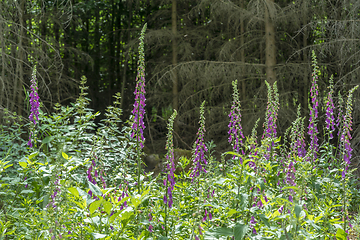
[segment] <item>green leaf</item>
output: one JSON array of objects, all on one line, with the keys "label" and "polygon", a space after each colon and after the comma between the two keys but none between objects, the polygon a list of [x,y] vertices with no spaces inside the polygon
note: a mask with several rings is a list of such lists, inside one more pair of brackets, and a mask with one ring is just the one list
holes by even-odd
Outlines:
[{"label": "green leaf", "polygon": [[97,209],[99,208],[103,200],[102,198],[101,200],[99,200],[95,201],[90,204],[89,209],[91,214]]},{"label": "green leaf", "polygon": [[93,194],[95,194],[97,196],[102,196],[102,192],[98,186],[96,185],[95,185],[89,181],[88,180],[88,185]]},{"label": "green leaf", "polygon": [[30,154],[28,158],[29,161],[31,159],[38,155],[38,152],[33,152],[35,153]]},{"label": "green leaf", "polygon": [[238,213],[238,211],[234,209],[230,209],[230,210],[227,215],[228,215],[228,217],[232,216],[234,214]]},{"label": "green leaf", "polygon": [[118,218],[119,214],[123,211],[118,211],[112,215],[109,219],[109,222],[112,223],[116,218],[117,216]]},{"label": "green leaf", "polygon": [[140,205],[141,201],[140,199],[140,195],[136,195],[136,196],[131,197],[131,202],[134,206],[136,208]]},{"label": "green leaf", "polygon": [[28,168],[27,167],[28,164],[25,162],[19,162],[19,165],[24,168]]},{"label": "green leaf", "polygon": [[104,202],[103,203],[104,209],[109,215],[111,212],[112,208],[112,204],[110,202],[106,201]]},{"label": "green leaf", "polygon": [[299,205],[295,205],[295,210],[294,208],[295,212],[296,218],[299,218],[300,214],[302,210],[302,207]]},{"label": "green leaf", "polygon": [[261,215],[258,215],[261,221],[268,227],[270,227],[270,225],[268,221],[268,218],[263,214],[259,214]]},{"label": "green leaf", "polygon": [[107,235],[98,233],[93,233],[94,238],[97,239],[105,238]]},{"label": "green leaf", "polygon": [[79,197],[79,193],[77,189],[73,187],[69,187],[71,188],[68,188],[69,192],[73,194],[74,196]]},{"label": "green leaf", "polygon": [[19,193],[21,194],[22,193],[33,193],[35,191],[31,190],[23,190]]},{"label": "green leaf", "polygon": [[52,136],[49,136],[45,137],[45,139],[43,141],[44,144],[46,144],[50,142],[54,139]]},{"label": "green leaf", "polygon": [[62,152],[62,157],[67,160],[69,159],[68,155],[66,153]]},{"label": "green leaf", "polygon": [[234,234],[234,232],[232,228],[222,227],[218,227],[220,228],[217,228],[210,230],[207,232],[206,231],[206,235],[215,236],[215,237],[226,236],[233,236]]},{"label": "green leaf", "polygon": [[248,229],[247,226],[248,225],[242,224],[237,223],[234,228],[234,234],[235,240],[242,240],[244,237]]},{"label": "green leaf", "polygon": [[126,208],[123,212],[122,210],[121,215],[119,219],[121,221],[130,219],[132,215],[133,216],[134,215],[133,208],[131,207]]},{"label": "green leaf", "polygon": [[342,228],[338,228],[336,234],[336,236],[337,240],[345,240],[347,239],[347,235],[348,235]]},{"label": "green leaf", "polygon": [[289,186],[288,187],[284,187],[281,189],[285,190],[290,189],[297,191],[298,191],[298,187],[293,186]]}]

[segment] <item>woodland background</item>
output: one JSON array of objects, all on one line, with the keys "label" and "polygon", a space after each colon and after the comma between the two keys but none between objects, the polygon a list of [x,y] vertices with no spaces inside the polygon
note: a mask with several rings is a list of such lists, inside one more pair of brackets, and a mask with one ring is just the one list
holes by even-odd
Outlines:
[{"label": "woodland background", "polygon": [[[260,117],[263,122],[267,98],[265,79],[272,85],[277,80],[280,96],[280,107],[278,121],[278,130],[281,136],[296,117],[297,106],[301,103],[303,116],[309,117],[308,103],[311,80],[311,51],[315,49],[321,73],[319,80],[320,97],[324,99],[329,83],[330,74],[334,74],[335,92],[339,91],[344,94],[359,82],[360,66],[360,1],[356,0],[149,0],[48,0],[0,0],[0,120],[5,108],[23,116],[26,123],[30,111],[25,89],[29,89],[32,68],[37,63],[39,94],[44,112],[52,112],[55,103],[68,104],[78,98],[80,77],[84,75],[88,78],[90,108],[103,113],[105,108],[113,102],[112,96],[117,92],[121,93],[121,105],[124,121],[129,118],[133,107],[137,60],[138,39],[142,26],[147,23],[145,42],[146,80],[147,101],[145,123],[146,144],[150,151],[158,153],[165,151],[166,121],[170,116],[173,109],[177,109],[179,114],[175,123],[174,143],[176,147],[190,149],[196,137],[201,102],[206,99],[206,140],[214,140],[219,151],[229,150],[227,136],[232,87],[231,82],[238,78],[242,109],[242,124],[245,136],[250,133],[254,123]],[[354,93],[353,130],[354,166],[360,162],[357,158],[360,152],[360,119],[359,90]],[[323,129],[324,115],[319,121],[319,129]],[[325,106],[320,100],[320,108]],[[334,100],[337,105],[337,95]]]}]

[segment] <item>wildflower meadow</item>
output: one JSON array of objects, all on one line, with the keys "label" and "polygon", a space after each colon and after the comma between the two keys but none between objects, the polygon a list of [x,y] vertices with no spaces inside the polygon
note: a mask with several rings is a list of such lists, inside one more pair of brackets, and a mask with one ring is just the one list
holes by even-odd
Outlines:
[{"label": "wildflower meadow", "polygon": [[[319,72],[314,51],[309,116],[301,116],[301,104],[297,110],[297,117],[281,137],[277,131],[279,106],[279,94],[276,82],[273,86],[266,82],[268,102],[263,124],[257,120],[250,136],[244,136],[241,123],[241,108],[237,80],[233,80],[233,100],[228,115],[228,139],[230,151],[225,151],[215,158],[215,142],[206,140],[206,100],[198,107],[200,115],[196,140],[192,145],[192,158],[181,157],[176,163],[174,155],[173,129],[177,114],[174,110],[168,121],[166,151],[161,167],[162,171],[156,176],[151,172],[145,172],[142,160],[145,142],[146,90],[144,54],[144,44],[145,24],[140,37],[138,70],[132,115],[129,119],[123,119],[120,107],[120,94],[115,94],[113,105],[108,107],[105,113],[106,119],[95,125],[95,119],[99,114],[88,107],[86,78],[82,76],[78,99],[68,107],[57,104],[52,114],[44,113],[38,93],[36,65],[34,68],[26,100],[30,110],[29,121],[24,125],[19,123],[21,117],[11,112],[6,112],[5,124],[0,127],[0,239],[145,239],[184,239],[188,240],[211,239],[269,239],[289,240],[318,239],[360,239],[360,219],[359,215],[360,193],[356,186],[358,181],[351,166],[352,152],[350,141],[352,137],[352,96],[359,86],[352,87],[347,93],[335,93],[332,78],[324,99],[320,97],[318,84]],[[340,94],[340,106],[334,106],[334,94]],[[318,129],[318,121],[325,121],[326,129]],[[324,131],[324,141],[320,142],[318,136],[320,131]],[[320,110],[320,101],[324,101],[325,109]],[[322,119],[319,112],[326,112]]]}]

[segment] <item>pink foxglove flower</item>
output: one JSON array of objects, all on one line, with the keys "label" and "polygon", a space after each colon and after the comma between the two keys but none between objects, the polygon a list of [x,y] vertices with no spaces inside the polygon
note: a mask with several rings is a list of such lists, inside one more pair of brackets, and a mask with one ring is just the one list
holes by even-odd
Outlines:
[{"label": "pink foxglove flower", "polygon": [[310,91],[311,97],[310,116],[309,120],[308,133],[310,136],[311,143],[310,141],[309,151],[311,152],[313,161],[317,158],[318,146],[318,136],[317,138],[318,132],[317,126],[318,110],[318,100],[317,98],[319,94],[318,89],[317,78],[318,80],[318,72],[319,72],[317,64],[316,56],[314,50],[312,53],[313,63],[312,84]]},{"label": "pink foxglove flower", "polygon": [[[31,109],[29,117],[30,121],[32,121],[35,127],[36,124],[39,119],[38,117],[39,115],[39,107],[40,105],[39,100],[37,83],[36,74],[36,66],[35,66],[32,73],[31,84],[30,101]],[[35,132],[31,131],[27,145],[31,148],[33,147],[32,140],[32,136],[35,134],[33,133]]]},{"label": "pink foxglove flower", "polygon": [[[240,107],[241,107],[239,97],[237,86],[237,80],[236,80],[232,82],[233,88],[233,100],[230,113],[228,116],[230,117],[230,121],[228,125],[229,129],[228,133],[229,135],[229,143],[231,143],[233,148],[234,152],[239,153],[240,149],[240,147],[243,143],[242,140],[244,137],[242,130],[241,122],[241,118]],[[240,161],[242,164],[242,159],[240,156]],[[235,159],[235,155],[234,154],[233,159]]]},{"label": "pink foxglove flower", "polygon": [[143,119],[145,115],[145,105],[146,107],[145,100],[146,102],[145,93],[145,77],[144,42],[144,36],[146,28],[146,23],[141,32],[139,48],[139,56],[137,73],[136,82],[136,87],[134,92],[135,98],[134,108],[132,112],[134,119],[132,126],[133,131],[131,135],[132,138],[136,137],[136,141],[141,145],[139,146],[143,149],[145,140],[143,131],[145,127]]},{"label": "pink foxglove flower", "polygon": [[204,110],[205,100],[200,107],[200,120],[199,122],[200,126],[197,133],[197,139],[194,145],[195,150],[193,156],[193,165],[192,172],[190,176],[192,177],[192,183],[194,180],[194,178],[199,176],[201,172],[207,173],[206,172],[205,165],[207,165],[207,162],[205,158],[205,153],[207,152],[207,148],[204,141],[204,135],[206,131],[205,127],[205,123]]},{"label": "pink foxglove flower", "polygon": [[343,118],[343,126],[340,140],[342,144],[342,154],[344,161],[344,165],[345,165],[344,169],[342,173],[342,177],[345,178],[348,168],[351,163],[350,158],[351,160],[352,153],[351,155],[352,150],[351,146],[350,141],[352,137],[350,133],[352,129],[352,115],[351,117],[352,109],[352,95],[354,91],[359,87],[357,86],[356,86],[349,91],[347,103],[344,117]]}]

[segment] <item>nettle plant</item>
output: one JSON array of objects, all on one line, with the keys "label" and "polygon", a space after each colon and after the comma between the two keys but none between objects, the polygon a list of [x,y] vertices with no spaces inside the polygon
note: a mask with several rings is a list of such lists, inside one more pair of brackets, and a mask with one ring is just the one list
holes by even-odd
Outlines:
[{"label": "nettle plant", "polygon": [[[173,124],[177,114],[175,110],[169,119],[166,150],[162,173],[155,177],[150,173],[143,173],[141,159],[144,146],[145,87],[144,38],[146,25],[141,32],[133,114],[127,123],[121,122],[120,94],[114,95],[114,104],[106,109],[105,118],[98,126],[93,120],[99,115],[88,108],[86,77],[81,78],[79,98],[70,106],[56,105],[53,114],[46,114],[41,109],[41,100],[37,94],[36,71],[34,67],[28,99],[30,103],[29,123],[23,126],[14,113],[6,113],[6,124],[0,128],[0,239],[213,239],[347,239],[349,233],[355,232],[359,223],[350,218],[349,210],[354,211],[354,200],[358,195],[352,184],[351,154],[352,96],[357,86],[349,91],[346,99],[340,98],[340,105],[335,107],[333,99],[334,92],[332,77],[324,104],[325,120],[325,142],[318,144],[319,99],[318,78],[319,73],[314,52],[309,123],[306,131],[305,116],[300,116],[301,108],[299,104],[297,117],[281,139],[277,134],[277,118],[280,104],[277,86],[266,83],[268,90],[268,104],[265,115],[262,137],[258,139],[257,129],[259,124],[257,120],[250,136],[243,136],[241,122],[241,107],[236,80],[233,84],[233,99],[229,117],[229,141],[232,151],[222,154],[231,156],[226,167],[213,158],[215,143],[206,141],[205,112],[205,101],[201,104],[199,112],[199,127],[191,158],[181,157],[178,162],[183,169],[176,175],[173,139]],[[21,137],[27,129],[30,137],[25,140]],[[337,133],[340,141],[335,144],[332,139]],[[306,133],[311,141],[306,144]]]}]

